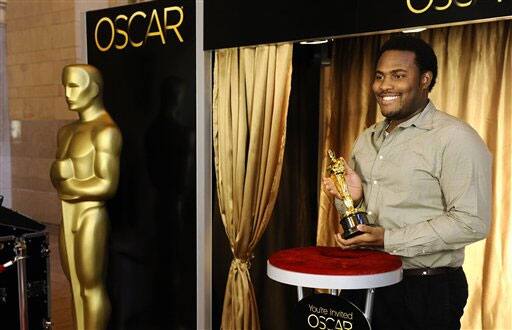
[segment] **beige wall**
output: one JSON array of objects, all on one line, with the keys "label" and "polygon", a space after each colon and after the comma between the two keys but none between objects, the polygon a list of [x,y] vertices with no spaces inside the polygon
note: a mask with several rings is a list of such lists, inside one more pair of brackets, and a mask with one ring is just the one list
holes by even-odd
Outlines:
[{"label": "beige wall", "polygon": [[21,136],[12,140],[11,150],[12,160],[12,208],[37,220],[48,223],[60,223],[60,203],[49,179],[49,168],[54,156],[56,145],[56,133],[59,127],[76,118],[76,113],[68,112],[61,85],[61,69],[68,64],[85,62],[85,28],[84,11],[107,7],[113,4],[111,0],[86,1],[82,0],[8,0],[6,16],[8,106],[11,119],[21,124]]},{"label": "beige wall", "polygon": [[59,118],[64,119],[74,118],[66,109],[60,82],[60,71],[63,66],[76,60],[74,14],[74,2],[53,0],[43,1],[9,0],[7,10],[7,64],[9,107],[12,120],[46,120]]}]

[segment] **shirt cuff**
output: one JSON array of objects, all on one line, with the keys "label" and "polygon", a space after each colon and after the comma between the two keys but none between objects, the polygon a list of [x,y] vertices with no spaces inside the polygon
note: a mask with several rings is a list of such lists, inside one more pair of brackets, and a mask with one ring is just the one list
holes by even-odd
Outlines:
[{"label": "shirt cuff", "polygon": [[414,257],[414,256],[430,254],[438,250],[440,242],[432,237],[428,236],[414,236],[411,232],[406,230],[406,228],[399,228],[395,229],[385,229],[384,234],[384,251],[394,255],[398,255],[406,257]]}]

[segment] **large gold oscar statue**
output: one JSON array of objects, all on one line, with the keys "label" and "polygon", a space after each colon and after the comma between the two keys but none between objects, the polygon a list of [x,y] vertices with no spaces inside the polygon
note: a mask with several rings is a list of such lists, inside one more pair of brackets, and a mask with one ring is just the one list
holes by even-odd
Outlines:
[{"label": "large gold oscar statue", "polygon": [[61,128],[58,133],[57,160],[52,164],[50,176],[62,202],[63,219],[60,236],[60,250],[62,266],[71,285],[74,310],[74,318],[77,329],[97,330],[106,329],[111,309],[105,286],[105,272],[107,253],[107,242],[109,222],[105,201],[113,196],[117,189],[119,174],[119,159],[122,142],[120,130],[104,108],[102,97],[103,80],[100,73],[95,67],[88,65],[69,65],[63,69],[62,80],[69,109],[77,112],[79,119]]}]

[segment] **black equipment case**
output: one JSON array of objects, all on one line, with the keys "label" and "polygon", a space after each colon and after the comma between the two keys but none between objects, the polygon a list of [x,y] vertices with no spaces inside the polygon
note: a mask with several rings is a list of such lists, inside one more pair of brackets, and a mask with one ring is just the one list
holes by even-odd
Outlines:
[{"label": "black equipment case", "polygon": [[51,329],[50,314],[50,279],[49,246],[49,234],[44,231],[45,226],[7,208],[0,206],[0,329],[4,330],[28,330]]}]

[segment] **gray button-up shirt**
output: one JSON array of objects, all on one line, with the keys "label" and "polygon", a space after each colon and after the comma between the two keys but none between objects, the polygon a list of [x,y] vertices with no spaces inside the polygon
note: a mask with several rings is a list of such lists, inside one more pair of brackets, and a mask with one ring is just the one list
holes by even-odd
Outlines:
[{"label": "gray button-up shirt", "polygon": [[354,146],[350,164],[361,177],[363,184],[365,206],[371,220],[385,229],[384,250],[390,253],[402,256],[405,268],[440,267],[457,267],[462,265],[464,258],[464,246],[484,238],[488,231],[490,219],[491,175],[491,156],[485,144],[473,128],[460,120],[436,109],[430,101],[424,110],[407,121],[400,124],[389,134],[385,134],[386,121],[380,122],[365,130],[357,139]]}]

